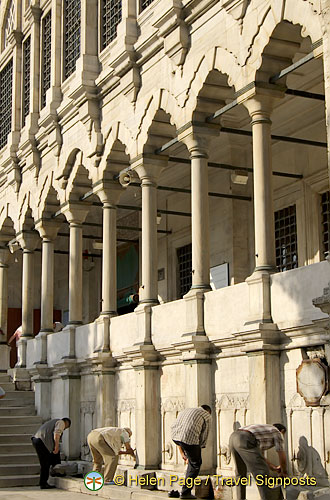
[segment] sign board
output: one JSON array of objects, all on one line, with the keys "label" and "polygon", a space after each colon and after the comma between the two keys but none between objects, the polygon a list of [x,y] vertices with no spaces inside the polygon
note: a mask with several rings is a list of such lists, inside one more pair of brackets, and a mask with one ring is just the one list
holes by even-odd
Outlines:
[{"label": "sign board", "polygon": [[229,263],[225,263],[211,268],[210,271],[210,283],[212,290],[216,290],[225,287],[229,286]]}]

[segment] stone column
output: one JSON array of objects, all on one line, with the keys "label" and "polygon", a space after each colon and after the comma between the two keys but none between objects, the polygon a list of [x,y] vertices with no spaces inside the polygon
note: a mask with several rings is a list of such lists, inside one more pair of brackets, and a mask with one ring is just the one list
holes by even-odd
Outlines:
[{"label": "stone column", "polygon": [[[330,19],[330,6],[328,0],[321,0],[321,21],[322,25],[323,55],[324,79],[326,119],[327,140],[328,164],[328,171],[330,177],[330,31],[329,27]],[[320,47],[313,52],[317,54],[322,52],[322,47]]]},{"label": "stone column", "polygon": [[10,257],[10,253],[8,247],[1,246],[0,249],[0,330],[0,372],[4,371],[5,373],[10,366],[10,348],[7,344],[7,329],[8,307],[8,264]]},{"label": "stone column", "polygon": [[185,297],[186,303],[186,318],[185,335],[204,335],[204,292],[211,290],[210,283],[210,245],[209,222],[208,181],[208,152],[211,137],[219,134],[219,126],[192,126],[179,134],[179,140],[186,144],[190,154],[191,162],[191,188],[192,192],[191,197],[192,223],[192,285],[191,289]]},{"label": "stone column", "polygon": [[76,327],[82,324],[82,294],[83,280],[82,257],[83,250],[82,229],[82,225],[88,213],[88,208],[85,203],[75,202],[69,202],[62,207],[62,211],[70,225],[70,238],[69,261],[69,322],[66,329],[70,331],[70,345],[68,357],[71,358],[75,357],[75,345],[74,332]]},{"label": "stone column", "polygon": [[158,304],[158,279],[157,275],[158,265],[157,238],[157,181],[162,171],[166,166],[168,161],[166,157],[161,159],[155,155],[144,155],[132,162],[132,168],[138,175],[141,180],[142,196],[142,275],[140,291],[140,303],[136,310],[139,317],[139,332],[141,335],[140,341],[150,343],[151,341],[151,307]]},{"label": "stone column", "polygon": [[35,228],[39,233],[42,239],[42,266],[41,289],[41,326],[40,331],[36,338],[40,349],[37,349],[38,355],[36,362],[42,364],[47,364],[47,337],[49,333],[53,333],[53,317],[54,295],[54,241],[57,235],[60,225],[54,221],[45,219],[42,219],[36,222]]},{"label": "stone column", "polygon": [[270,293],[270,274],[276,271],[275,250],[274,214],[273,201],[272,168],[271,141],[271,122],[270,117],[274,98],[268,94],[255,95],[244,103],[248,110],[251,117],[253,140],[253,171],[254,193],[254,217],[255,239],[255,272],[247,279],[250,295],[250,316],[247,323],[272,323]]},{"label": "stone column", "polygon": [[27,341],[33,338],[33,320],[34,298],[34,251],[39,241],[38,234],[34,231],[23,231],[17,235],[17,240],[23,250],[22,290],[22,335],[18,347],[19,359],[20,357],[18,367],[26,368],[26,355]]},{"label": "stone column", "polygon": [[103,205],[103,234],[102,269],[102,311],[98,323],[103,331],[103,345],[101,350],[104,352],[110,352],[110,318],[117,315],[117,210],[116,206],[123,191],[122,187],[118,182],[110,181],[103,181],[94,186],[93,191],[100,199]]}]

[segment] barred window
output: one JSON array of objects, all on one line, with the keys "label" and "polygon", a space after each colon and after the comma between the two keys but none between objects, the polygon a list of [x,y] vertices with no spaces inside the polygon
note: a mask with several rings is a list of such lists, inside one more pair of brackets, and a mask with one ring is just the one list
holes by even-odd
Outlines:
[{"label": "barred window", "polygon": [[178,267],[178,280],[179,294],[181,298],[189,291],[192,285],[192,246],[193,245],[189,244],[177,249]]},{"label": "barred window", "polygon": [[26,117],[27,117],[30,111],[30,85],[31,51],[31,37],[29,36],[23,44],[23,96],[22,115],[23,113],[22,119],[23,125],[24,127]]},{"label": "barred window", "polygon": [[16,2],[12,1],[9,8],[8,12],[5,26],[4,39],[4,46],[5,48],[8,44],[8,39],[10,35],[14,29],[15,21],[15,3]]},{"label": "barred window", "polygon": [[122,0],[102,0],[102,50],[112,41],[116,38],[117,34],[117,27],[120,22],[122,18]]},{"label": "barred window", "polygon": [[12,86],[13,68],[13,64],[12,59],[0,73],[0,120],[1,124],[0,131],[0,149],[6,144],[8,135],[11,131],[12,121]]},{"label": "barred window", "polygon": [[296,211],[296,205],[292,205],[275,212],[275,235],[276,257],[276,264],[278,271],[284,271],[296,268],[298,267],[297,236]]},{"label": "barred window", "polygon": [[76,62],[80,55],[81,20],[81,4],[80,0],[65,0],[64,5],[64,76],[65,78],[69,77],[75,70],[76,66]]},{"label": "barred window", "polygon": [[330,190],[321,195],[322,220],[323,248],[323,254],[325,258],[329,255],[330,245],[330,239],[329,235],[330,229]]},{"label": "barred window", "polygon": [[140,10],[142,11],[146,9],[153,1],[154,0],[141,0],[141,6]]},{"label": "barred window", "polygon": [[46,103],[46,94],[51,85],[51,11],[43,18],[42,25],[42,60],[41,83],[41,108],[45,107]]}]

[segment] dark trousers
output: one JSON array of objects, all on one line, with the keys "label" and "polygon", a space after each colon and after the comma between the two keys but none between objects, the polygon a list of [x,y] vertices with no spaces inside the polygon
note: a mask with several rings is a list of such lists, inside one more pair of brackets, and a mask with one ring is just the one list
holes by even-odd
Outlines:
[{"label": "dark trousers", "polygon": [[49,474],[49,470],[51,465],[55,465],[61,463],[60,453],[56,454],[50,453],[41,439],[33,437],[31,439],[38,456],[40,464],[40,486],[42,487],[46,485],[48,480]]},{"label": "dark trousers", "polygon": [[[185,484],[182,489],[181,495],[185,495],[190,493],[193,486],[193,481],[198,475],[202,464],[201,449],[200,445],[189,445],[185,443],[178,441],[173,441],[182,448],[188,460],[188,465],[185,478]],[[187,479],[189,478],[188,482],[189,486],[187,484]],[[190,480],[192,484],[190,487]]]},{"label": "dark trousers", "polygon": [[[240,479],[247,476],[247,470],[249,470],[255,478],[259,475],[266,479],[271,475],[268,465],[261,451],[257,441],[253,434],[248,432],[238,430],[230,435],[229,445],[231,453],[234,459],[236,471],[236,476]],[[264,484],[263,484],[258,486],[260,498],[263,500],[278,500],[283,498],[280,486],[275,488],[271,488]],[[237,487],[237,500],[246,500],[246,486],[241,483]]]}]

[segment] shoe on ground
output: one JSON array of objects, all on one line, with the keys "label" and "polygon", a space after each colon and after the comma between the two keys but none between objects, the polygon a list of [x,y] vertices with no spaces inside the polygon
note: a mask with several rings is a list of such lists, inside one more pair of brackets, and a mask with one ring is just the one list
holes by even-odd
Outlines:
[{"label": "shoe on ground", "polygon": [[110,481],[108,482],[104,482],[104,485],[116,485],[115,481]]},{"label": "shoe on ground", "polygon": [[180,497],[181,499],[185,499],[189,500],[188,499],[192,500],[197,498],[196,496],[190,493],[186,493],[188,494],[181,494]]},{"label": "shoe on ground", "polygon": [[180,494],[179,491],[175,490],[171,490],[168,494],[168,497],[171,498],[180,498]]},{"label": "shoe on ground", "polygon": [[40,489],[55,489],[56,487],[55,485],[51,485],[47,483],[48,484],[42,485],[41,484]]}]

